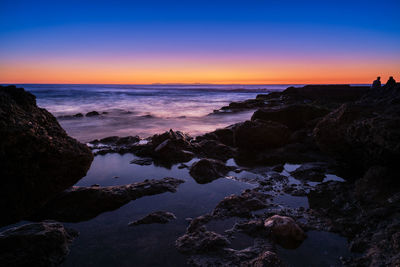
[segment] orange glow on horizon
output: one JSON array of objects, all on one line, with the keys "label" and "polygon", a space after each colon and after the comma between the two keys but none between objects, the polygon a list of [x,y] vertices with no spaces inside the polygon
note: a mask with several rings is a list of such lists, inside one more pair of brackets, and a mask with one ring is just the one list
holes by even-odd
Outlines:
[{"label": "orange glow on horizon", "polygon": [[123,61],[108,62],[104,61],[93,61],[65,60],[36,62],[32,61],[23,63],[7,62],[0,63],[0,83],[15,84],[25,83],[82,84],[147,84],[160,83],[164,84],[185,83],[189,84],[198,83],[221,84],[303,84],[364,83],[370,83],[377,76],[381,76],[383,81],[390,76],[396,77],[397,72],[400,68],[400,63],[394,63],[390,64],[381,62],[362,62],[351,63],[333,60],[326,62],[319,60],[310,60],[310,62],[291,62],[287,60],[282,61],[274,60],[269,62],[228,60],[224,61],[190,60],[173,61],[162,59],[158,61],[151,60],[152,62],[141,60],[130,63]]}]

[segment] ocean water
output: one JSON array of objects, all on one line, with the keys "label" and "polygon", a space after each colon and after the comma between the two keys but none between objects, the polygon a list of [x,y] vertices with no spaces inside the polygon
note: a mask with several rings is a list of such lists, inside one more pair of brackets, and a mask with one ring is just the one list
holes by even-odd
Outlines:
[{"label": "ocean water", "polygon": [[[201,84],[189,85],[72,85],[25,84],[19,85],[35,95],[39,106],[45,108],[58,118],[59,122],[69,135],[83,142],[114,135],[120,136],[137,135],[145,137],[171,129],[183,131],[195,136],[251,118],[252,111],[219,115],[210,115],[214,110],[226,105],[233,101],[238,101],[255,98],[257,94],[286,89],[289,85],[205,85]],[[79,113],[85,114],[91,111],[96,111],[102,114],[97,117],[91,117],[73,118],[72,115]]]}]

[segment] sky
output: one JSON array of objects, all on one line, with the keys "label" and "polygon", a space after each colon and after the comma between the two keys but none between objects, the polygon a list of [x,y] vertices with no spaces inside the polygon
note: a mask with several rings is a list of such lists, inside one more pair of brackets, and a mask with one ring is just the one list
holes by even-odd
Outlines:
[{"label": "sky", "polygon": [[288,84],[325,83],[371,83],[379,74],[384,81],[391,75],[400,80],[400,0],[360,1],[290,1],[237,0],[135,1],[73,1],[40,1],[0,0],[0,83],[97,83],[134,84],[167,83]]}]

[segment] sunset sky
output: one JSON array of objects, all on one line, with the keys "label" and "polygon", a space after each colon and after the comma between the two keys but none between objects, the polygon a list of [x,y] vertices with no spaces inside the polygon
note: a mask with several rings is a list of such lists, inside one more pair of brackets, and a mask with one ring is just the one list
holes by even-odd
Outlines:
[{"label": "sunset sky", "polygon": [[384,81],[391,75],[400,81],[400,1],[277,1],[248,0],[238,1],[199,0],[173,1],[38,1],[0,0],[0,83],[119,83],[123,84],[172,83],[241,83],[246,84],[369,83],[379,74]]}]

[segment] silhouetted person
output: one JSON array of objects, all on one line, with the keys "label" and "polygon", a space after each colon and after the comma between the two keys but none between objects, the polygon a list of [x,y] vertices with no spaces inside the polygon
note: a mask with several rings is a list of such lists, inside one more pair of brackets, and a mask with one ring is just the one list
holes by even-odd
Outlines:
[{"label": "silhouetted person", "polygon": [[381,80],[380,82],[381,77],[378,76],[376,80],[372,82],[374,83],[372,84],[371,88],[373,89],[377,89],[381,88]]},{"label": "silhouetted person", "polygon": [[396,84],[396,82],[392,76],[390,76],[389,80],[386,82],[385,87],[390,88],[390,87],[394,87]]}]

